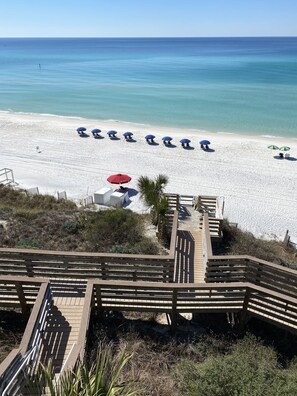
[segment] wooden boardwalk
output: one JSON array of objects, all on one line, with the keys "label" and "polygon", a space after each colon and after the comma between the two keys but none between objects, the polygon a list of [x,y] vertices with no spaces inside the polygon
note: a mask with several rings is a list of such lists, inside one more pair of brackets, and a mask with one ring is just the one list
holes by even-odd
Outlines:
[{"label": "wooden boardwalk", "polygon": [[51,359],[52,361],[55,373],[60,373],[72,348],[78,341],[80,327],[83,316],[84,301],[86,286],[86,282],[75,282],[51,281],[51,286],[53,299],[52,306],[48,313],[48,317],[47,322],[42,339],[39,356],[39,360],[43,365],[47,365]]},{"label": "wooden boardwalk", "polygon": [[205,273],[203,257],[202,235],[202,231],[200,230],[198,231],[193,231],[192,233],[194,241],[194,261],[193,265],[194,271],[194,283],[204,283]]},{"label": "wooden boardwalk", "polygon": [[[60,252],[25,252],[16,250],[0,249],[0,306],[9,307],[20,307],[25,315],[33,308],[20,347],[12,352],[0,366],[0,394],[1,392],[1,378],[12,378],[17,367],[25,361],[27,354],[38,352],[36,360],[46,366],[51,358],[56,377],[65,369],[72,369],[78,359],[83,359],[86,338],[91,310],[96,308],[100,314],[105,310],[153,312],[162,312],[170,315],[173,330],[177,325],[178,314],[191,313],[237,313],[240,324],[244,325],[249,317],[256,317],[297,334],[297,271],[290,269],[249,256],[213,256],[210,237],[216,237],[207,214],[202,216],[190,206],[183,205],[179,213],[179,226],[177,230],[177,214],[173,223],[172,240],[169,254],[160,260],[157,256],[81,254]],[[27,372],[34,372],[35,368],[28,365]],[[21,382],[15,384],[21,386]]]},{"label": "wooden boardwalk", "polygon": [[180,213],[179,229],[177,235],[175,263],[175,272],[174,281],[180,283],[203,283],[205,273],[203,257],[202,235],[201,224],[201,214],[189,206],[184,206]]}]

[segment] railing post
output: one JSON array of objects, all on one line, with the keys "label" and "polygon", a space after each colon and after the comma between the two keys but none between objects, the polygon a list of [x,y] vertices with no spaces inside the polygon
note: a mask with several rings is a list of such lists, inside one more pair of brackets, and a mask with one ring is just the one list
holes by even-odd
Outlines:
[{"label": "railing post", "polygon": [[175,332],[177,325],[177,296],[178,290],[176,289],[173,290],[172,299],[172,311],[170,317],[171,315],[171,329],[174,333]]},{"label": "railing post", "polygon": [[102,270],[102,280],[107,280],[107,274],[106,265],[105,261],[104,262],[103,261],[101,266]]},{"label": "railing post", "polygon": [[24,293],[23,288],[20,282],[15,282],[16,291],[18,296],[22,312],[23,316],[24,315],[27,319],[29,315],[29,310],[27,305],[26,300]]},{"label": "railing post", "polygon": [[25,264],[27,272],[27,275],[30,277],[34,277],[34,275],[32,261],[31,259],[25,259]]},{"label": "railing post", "polygon": [[[255,285],[261,285],[261,280],[263,269],[263,265],[261,263],[257,263],[257,268],[258,266],[256,273],[255,278],[253,283],[255,283]],[[247,272],[249,268],[248,267],[248,261],[246,264],[247,268]]]},{"label": "railing post", "polygon": [[103,308],[102,304],[101,287],[99,285],[95,285],[95,289],[97,304],[97,312],[100,320],[104,319],[103,318]]},{"label": "railing post", "polygon": [[240,315],[239,322],[239,331],[242,331],[249,319],[249,317],[247,311],[251,294],[251,289],[248,287],[247,286],[243,304],[242,311]]}]

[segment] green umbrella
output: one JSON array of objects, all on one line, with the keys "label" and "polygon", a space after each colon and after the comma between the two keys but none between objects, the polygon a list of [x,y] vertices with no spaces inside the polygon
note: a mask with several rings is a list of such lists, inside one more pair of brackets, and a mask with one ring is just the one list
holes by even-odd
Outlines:
[{"label": "green umbrella", "polygon": [[279,147],[275,145],[269,145],[268,148],[272,150],[279,150]]},{"label": "green umbrella", "polygon": [[282,146],[282,148],[281,146],[279,150],[282,151],[289,151],[290,149],[290,147],[286,146]]}]

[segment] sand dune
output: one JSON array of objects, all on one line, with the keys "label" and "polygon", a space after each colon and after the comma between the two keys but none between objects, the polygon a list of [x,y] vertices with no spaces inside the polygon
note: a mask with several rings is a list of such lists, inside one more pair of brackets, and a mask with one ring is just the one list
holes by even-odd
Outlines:
[{"label": "sand dune", "polygon": [[[130,188],[136,188],[137,178],[141,175],[154,176],[160,173],[168,175],[169,181],[167,191],[183,194],[219,195],[225,197],[225,214],[231,221],[238,222],[241,227],[258,235],[275,236],[282,239],[288,228],[293,240],[297,242],[297,160],[280,160],[273,157],[278,153],[267,149],[267,144],[288,145],[292,147],[290,155],[297,158],[297,139],[245,136],[192,130],[188,131],[114,121],[90,120],[77,118],[2,112],[0,116],[0,169],[6,167],[13,169],[16,180],[22,188],[38,187],[41,193],[55,194],[59,191],[66,190],[68,197],[78,201],[104,186],[109,185],[105,178],[114,173],[128,173],[132,178]],[[95,139],[91,136],[81,139],[76,132],[78,126],[83,126],[90,130],[94,128],[102,128],[104,139]],[[212,142],[211,147],[214,151],[208,153],[201,150],[198,141],[206,137]],[[138,194],[132,198],[130,208],[138,211],[145,210]],[[179,141],[183,136],[191,139],[194,149],[186,150],[181,147]],[[161,139],[165,135],[171,135],[176,147],[168,148],[163,145]],[[159,145],[149,146],[143,137],[148,133],[153,133]],[[122,137],[122,132],[133,131],[136,142],[128,143]],[[111,129],[119,131],[118,135],[122,139],[113,141],[107,137],[106,132]]]}]

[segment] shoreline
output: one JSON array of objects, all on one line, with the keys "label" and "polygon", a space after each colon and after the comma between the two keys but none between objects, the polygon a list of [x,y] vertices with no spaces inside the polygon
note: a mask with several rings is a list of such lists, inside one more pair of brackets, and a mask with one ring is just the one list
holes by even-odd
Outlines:
[{"label": "shoreline", "polygon": [[133,128],[144,128],[148,131],[150,130],[167,132],[174,131],[184,135],[193,133],[197,134],[224,135],[230,135],[247,139],[270,139],[268,142],[269,145],[271,139],[283,140],[286,142],[281,145],[287,145],[287,141],[292,142],[291,144],[297,143],[297,132],[296,137],[288,136],[279,136],[267,134],[258,134],[254,132],[246,133],[241,133],[233,131],[211,131],[206,129],[173,127],[151,123],[146,123],[136,122],[114,119],[87,118],[87,117],[71,115],[62,115],[47,113],[40,113],[28,112],[5,110],[0,110],[0,117],[3,115],[20,116],[38,118],[38,117],[53,118],[68,120],[76,120],[84,122],[94,122],[97,124],[109,125],[113,123]]},{"label": "shoreline", "polygon": [[[279,160],[273,157],[279,152],[272,152],[266,148],[270,144],[289,145],[291,158],[297,158],[297,139],[253,136],[164,127],[110,120],[101,120],[40,114],[0,112],[0,134],[1,138],[0,157],[0,169],[7,167],[13,169],[15,178],[22,188],[39,187],[40,192],[55,195],[57,191],[66,191],[68,198],[77,201],[91,195],[102,187],[109,185],[105,178],[114,173],[126,173],[133,177],[129,187],[136,189],[138,177],[142,175],[153,177],[160,173],[166,174],[169,178],[167,192],[189,195],[216,195],[225,197],[225,215],[230,221],[238,223],[241,228],[252,232],[257,236],[283,238],[288,228],[293,241],[297,241],[297,180],[296,175],[297,161]],[[105,139],[80,138],[75,129],[81,126],[87,127],[87,132],[94,128],[100,128]],[[136,211],[146,211],[137,194],[128,207]],[[213,152],[204,152],[199,145],[200,139],[210,139]],[[163,145],[161,139],[165,134],[173,137],[176,147],[168,148]],[[135,143],[128,143],[123,140],[122,133],[128,130],[134,131]],[[143,137],[148,133],[153,133],[159,145],[149,146]],[[181,147],[179,141],[183,137],[188,137],[194,149],[186,150]],[[116,129],[121,140],[113,141],[106,136],[106,130]],[[40,152],[35,149],[38,145]]]}]

